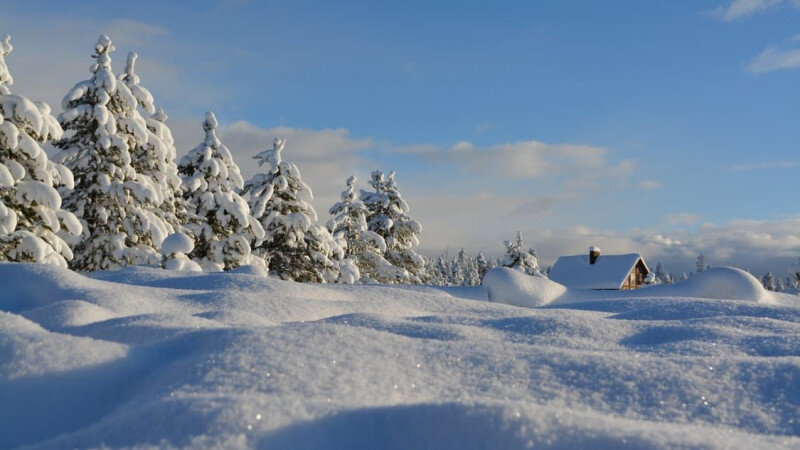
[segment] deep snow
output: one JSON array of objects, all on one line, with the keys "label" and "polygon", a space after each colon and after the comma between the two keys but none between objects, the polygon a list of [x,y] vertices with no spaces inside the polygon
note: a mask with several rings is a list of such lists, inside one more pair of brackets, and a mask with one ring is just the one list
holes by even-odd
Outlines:
[{"label": "deep snow", "polygon": [[[563,292],[547,306],[531,309],[486,302],[485,288],[307,285],[270,279],[246,273],[191,274],[141,268],[96,273],[90,278],[46,265],[0,264],[0,448],[28,445],[36,449],[111,446],[306,448],[503,448],[800,447],[800,297],[743,291],[741,274],[725,271],[672,287],[654,287],[632,292]],[[739,300],[709,299],[719,293]]]}]

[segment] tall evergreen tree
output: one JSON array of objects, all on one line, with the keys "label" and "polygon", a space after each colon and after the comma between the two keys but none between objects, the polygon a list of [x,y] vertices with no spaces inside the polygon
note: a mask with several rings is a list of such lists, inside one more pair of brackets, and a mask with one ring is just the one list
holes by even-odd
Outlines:
[{"label": "tall evergreen tree", "polygon": [[55,159],[72,170],[75,181],[74,190],[62,192],[65,208],[75,213],[84,225],[82,239],[73,247],[74,257],[70,265],[74,270],[87,271],[118,268],[127,265],[146,264],[159,264],[161,259],[158,247],[170,230],[165,222],[152,212],[159,206],[159,197],[148,178],[138,174],[131,165],[131,150],[147,140],[146,123],[136,109],[136,99],[124,83],[118,83],[112,72],[110,53],[115,49],[108,36],[100,36],[92,55],[96,62],[91,67],[91,78],[76,85],[68,92],[62,103],[64,110],[58,119],[66,134],[53,145],[60,150]]},{"label": "tall evergreen tree", "polygon": [[704,254],[701,253],[698,257],[696,263],[696,269],[698,274],[704,270],[706,269],[706,265],[705,258]]},{"label": "tall evergreen tree", "polygon": [[122,74],[118,77],[131,91],[139,106],[146,125],[147,139],[138,141],[131,151],[131,165],[137,173],[147,177],[156,192],[158,207],[153,211],[166,222],[171,233],[181,231],[183,223],[188,221],[186,205],[180,194],[181,180],[175,160],[177,154],[171,131],[166,123],[168,117],[161,108],[156,108],[153,96],[149,90],[140,84],[140,78],[135,71],[136,53],[132,52],[128,55],[127,64]]},{"label": "tall evergreen tree", "polygon": [[326,228],[317,224],[317,215],[310,202],[313,198],[311,190],[303,181],[296,165],[281,160],[286,141],[276,138],[271,149],[261,152],[254,156],[265,169],[264,173],[257,174],[245,184],[242,194],[248,194],[253,215],[260,223],[265,231],[263,242],[256,244],[253,250],[269,262],[270,272],[282,278],[305,282],[334,282],[339,276],[339,262],[344,258],[344,251]]},{"label": "tall evergreen tree", "polygon": [[205,135],[204,141],[182,158],[179,165],[179,172],[183,177],[183,196],[190,209],[190,215],[195,218],[186,225],[195,238],[194,246],[188,256],[206,270],[229,270],[242,265],[254,265],[265,266],[264,260],[251,253],[251,242],[258,244],[264,237],[264,231],[259,222],[251,217],[248,203],[236,192],[244,186],[241,174],[230,153],[216,135],[217,121],[213,113],[208,111],[203,124]]},{"label": "tall evergreen tree", "polygon": [[355,192],[355,177],[351,175],[347,180],[347,186],[341,195],[341,200],[332,206],[328,212],[334,216],[327,224],[329,231],[335,235],[342,235],[346,243],[345,254],[347,258],[354,260],[364,281],[386,283],[400,282],[407,278],[407,273],[404,269],[393,266],[382,256],[386,250],[386,244],[383,237],[368,229],[366,218],[368,211]]},{"label": "tall evergreen tree", "polygon": [[467,284],[468,264],[469,266],[468,258],[464,249],[462,248],[454,259],[450,268],[450,285],[459,286]]},{"label": "tall evergreen tree", "polygon": [[525,250],[524,242],[520,232],[518,232],[516,238],[513,240],[503,242],[506,248],[506,255],[502,265],[505,267],[514,268],[530,275],[539,276],[544,276],[540,269],[537,255],[533,249]]},{"label": "tall evergreen tree", "polygon": [[666,278],[666,275],[660,262],[658,262],[654,272],[655,277],[656,281],[656,284],[660,284],[665,282]]},{"label": "tall evergreen tree", "polygon": [[403,200],[395,181],[393,171],[386,177],[382,171],[377,170],[372,173],[370,184],[375,192],[361,191],[361,199],[366,206],[369,213],[367,217],[368,229],[383,237],[387,247],[385,254],[386,259],[393,265],[405,269],[408,273],[407,282],[416,283],[421,282],[425,272],[425,260],[412,249],[419,244],[420,224],[408,215],[409,209],[408,204]]},{"label": "tall evergreen tree", "polygon": [[430,268],[429,282],[434,285],[444,286],[449,284],[448,281],[449,268],[447,258],[443,252],[435,261],[425,265]]},{"label": "tall evergreen tree", "polygon": [[762,278],[762,284],[765,289],[771,291],[777,291],[777,286],[776,281],[774,275],[768,271]]},{"label": "tall evergreen tree", "polygon": [[73,214],[61,209],[62,200],[56,188],[62,185],[72,189],[73,178],[70,171],[65,167],[50,161],[40,145],[46,141],[60,138],[62,130],[55,118],[51,116],[49,106],[40,102],[35,103],[22,96],[11,94],[10,89],[13,81],[4,59],[12,50],[9,35],[0,39],[0,261],[29,262],[43,262],[65,267],[73,255],[68,245],[58,234],[62,230],[72,235],[81,233],[80,223]]}]

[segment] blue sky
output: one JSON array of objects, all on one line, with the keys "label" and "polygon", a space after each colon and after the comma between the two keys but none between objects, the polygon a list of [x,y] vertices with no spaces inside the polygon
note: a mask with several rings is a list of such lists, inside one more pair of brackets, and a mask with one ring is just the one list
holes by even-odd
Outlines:
[{"label": "blue sky", "polygon": [[652,260],[663,260],[677,271],[689,268],[695,254],[705,251],[711,263],[784,271],[800,254],[800,3],[793,0],[615,1],[552,1],[528,2],[372,2],[139,2],[107,2],[99,9],[94,2],[1,2],[0,32],[12,35],[15,51],[8,59],[18,93],[50,102],[58,113],[59,98],[75,83],[88,76],[89,52],[99,33],[107,33],[116,41],[115,68],[120,71],[127,50],[139,52],[139,74],[171,117],[180,155],[201,139],[199,124],[205,109],[213,109],[225,126],[223,136],[247,175],[257,170],[248,157],[280,134],[289,137],[286,158],[295,160],[314,191],[321,219],[351,171],[364,180],[372,168],[398,171],[397,179],[424,231],[421,245],[429,254],[450,246],[499,254],[502,240],[520,228],[547,264],[560,254],[580,252],[594,243],[611,252],[640,251]]}]

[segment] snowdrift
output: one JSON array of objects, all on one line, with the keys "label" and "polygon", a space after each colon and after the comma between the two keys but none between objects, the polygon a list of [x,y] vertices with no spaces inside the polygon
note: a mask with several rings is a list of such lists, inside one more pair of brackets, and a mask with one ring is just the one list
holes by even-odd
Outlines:
[{"label": "snowdrift", "polygon": [[[308,285],[271,279],[247,273],[185,273],[139,268],[95,273],[89,278],[65,270],[41,265],[0,264],[4,288],[0,293],[0,448],[58,448],[115,447],[369,449],[420,448],[486,449],[503,448],[800,448],[800,297],[775,295],[771,303],[666,296],[663,289],[642,289],[633,297],[606,297],[590,291],[581,303],[548,304],[543,308],[524,308],[483,301],[484,288],[437,289],[433,287]],[[549,283],[527,284],[510,272],[499,271],[492,277],[517,283],[520,291],[543,303],[561,291]],[[735,298],[752,296],[719,289],[709,294]]]},{"label": "snowdrift", "polygon": [[752,275],[740,269],[729,267],[718,267],[707,269],[684,281],[673,285],[658,285],[642,290],[641,293],[650,296],[690,297],[697,298],[739,300],[761,302],[770,302],[774,300],[770,292],[764,289],[759,280]]},{"label": "snowdrift", "polygon": [[545,305],[556,299],[567,291],[566,287],[543,277],[530,276],[520,271],[503,267],[491,269],[485,276],[481,284],[487,291],[489,301],[524,307],[533,307]]}]

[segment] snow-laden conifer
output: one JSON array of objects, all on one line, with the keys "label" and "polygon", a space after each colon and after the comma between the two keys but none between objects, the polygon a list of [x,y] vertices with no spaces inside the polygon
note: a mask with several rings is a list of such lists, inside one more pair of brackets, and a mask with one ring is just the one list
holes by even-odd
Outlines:
[{"label": "snow-laden conifer", "polygon": [[698,257],[696,262],[696,266],[697,272],[698,274],[704,270],[705,270],[706,266],[705,258],[704,254],[701,253]]},{"label": "snow-laden conifer", "polygon": [[479,252],[476,258],[476,268],[479,280],[477,284],[480,284],[483,278],[486,274],[489,268],[489,263],[485,257],[482,252]]},{"label": "snow-laden conifer", "polygon": [[0,261],[29,262],[41,262],[66,267],[73,254],[66,242],[59,236],[59,232],[75,235],[81,232],[80,223],[73,214],[61,209],[62,200],[56,188],[60,186],[72,188],[73,179],[70,171],[62,165],[51,162],[40,145],[44,142],[61,137],[62,130],[57,121],[50,113],[50,108],[46,103],[32,101],[9,92],[13,81],[4,59],[12,50],[9,35],[0,39]]},{"label": "snow-laden conifer", "polygon": [[265,230],[264,241],[254,246],[254,252],[268,261],[271,273],[286,279],[304,282],[332,282],[338,279],[340,262],[344,256],[344,250],[325,227],[318,225],[316,212],[310,203],[313,197],[311,189],[303,182],[297,165],[281,160],[286,141],[276,138],[273,143],[273,148],[260,152],[254,157],[266,172],[257,174],[245,183],[242,195],[249,194],[249,202],[253,215]]},{"label": "snow-laden conifer", "polygon": [[773,274],[769,270],[762,278],[761,282],[764,288],[769,291],[776,291],[777,287],[776,280]]},{"label": "snow-laden conifer", "polygon": [[186,206],[180,195],[181,181],[175,160],[177,154],[171,131],[166,122],[168,117],[161,108],[157,108],[153,96],[149,90],[140,84],[140,77],[135,73],[136,52],[129,52],[125,69],[118,77],[131,91],[139,106],[146,125],[147,139],[135,141],[135,146],[130,149],[132,166],[136,172],[148,178],[152,183],[157,196],[156,201],[158,207],[153,211],[166,222],[172,232],[179,232],[182,228],[182,224],[188,221]]},{"label": "snow-laden conifer", "polygon": [[408,215],[409,209],[408,205],[403,199],[398,189],[394,177],[396,172],[392,172],[386,177],[382,171],[378,170],[372,173],[370,184],[375,192],[361,191],[361,199],[368,211],[367,223],[369,229],[384,238],[387,248],[384,256],[392,265],[405,269],[408,273],[408,277],[405,281],[413,283],[420,283],[425,273],[425,260],[412,249],[419,244],[420,224]]},{"label": "snow-laden conifer", "polygon": [[368,229],[366,218],[368,213],[367,209],[355,191],[356,178],[352,175],[346,180],[347,186],[341,195],[341,200],[332,206],[328,212],[334,217],[327,223],[328,230],[335,236],[341,235],[346,242],[345,258],[355,260],[361,277],[364,282],[394,283],[404,281],[407,277],[407,273],[404,269],[393,266],[382,256],[386,250],[386,244],[382,236]]},{"label": "snow-laden conifer", "polygon": [[55,159],[64,164],[72,171],[75,181],[74,189],[63,193],[65,208],[75,213],[83,224],[82,239],[73,247],[74,257],[70,265],[74,270],[89,271],[141,264],[159,264],[161,258],[158,248],[170,230],[167,224],[153,212],[159,206],[160,198],[151,181],[146,177],[136,173],[131,164],[131,150],[147,142],[148,134],[145,121],[136,109],[137,101],[126,85],[118,82],[112,72],[110,53],[115,49],[108,36],[100,36],[92,56],[96,62],[91,66],[92,78],[75,85],[62,100],[63,111],[58,119],[66,134],[53,145],[60,150]]},{"label": "snow-laden conifer", "polygon": [[238,167],[235,163],[229,150],[222,143],[216,135],[217,121],[213,113],[208,111],[203,124],[205,139],[181,159],[178,169],[183,178],[183,196],[186,201],[193,219],[186,226],[195,237],[194,247],[188,256],[202,266],[204,270],[227,270],[244,265],[265,266],[264,260],[251,253],[251,242],[258,244],[264,236],[264,231],[260,224],[251,215],[247,202],[237,192],[243,187],[243,181]]},{"label": "snow-laden conifer", "polygon": [[520,232],[518,232],[516,238],[512,240],[503,242],[506,248],[505,258],[503,261],[503,266],[519,270],[530,275],[540,276],[544,276],[540,269],[536,252],[532,249],[526,249]]},{"label": "snow-laden conifer", "polygon": [[472,286],[480,284],[482,278],[479,274],[478,265],[478,260],[467,255],[466,251],[462,248],[459,252],[456,259],[456,263],[460,268],[462,282],[461,285]]},{"label": "snow-laden conifer", "polygon": [[431,259],[426,263],[426,267],[428,267],[428,282],[433,285],[445,286],[449,285],[448,278],[450,272],[449,263],[444,252],[435,259]]}]

